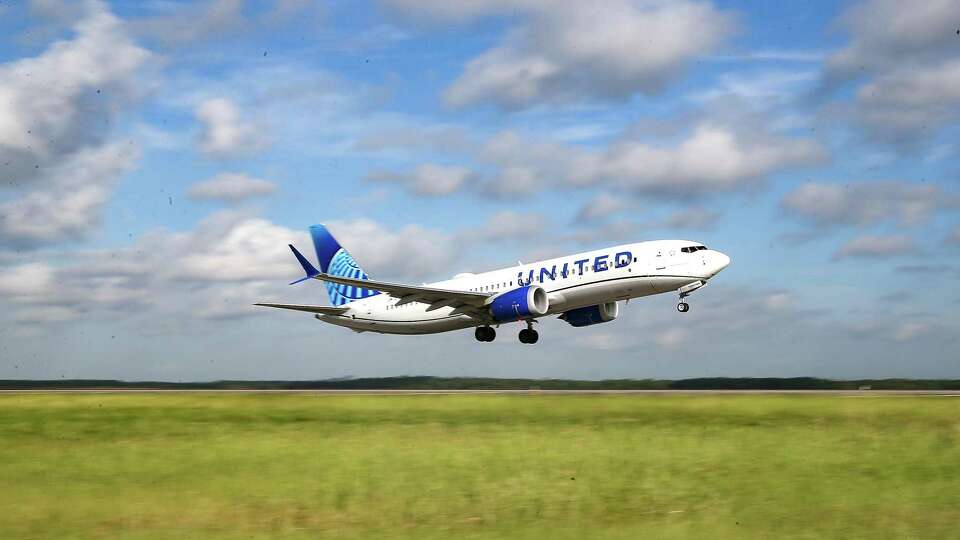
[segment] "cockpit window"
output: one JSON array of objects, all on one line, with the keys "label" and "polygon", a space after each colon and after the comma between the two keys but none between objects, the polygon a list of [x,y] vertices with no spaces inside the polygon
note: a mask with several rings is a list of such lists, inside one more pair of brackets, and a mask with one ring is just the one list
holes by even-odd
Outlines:
[{"label": "cockpit window", "polygon": [[681,248],[681,252],[688,253],[692,253],[700,250],[704,250],[708,249],[704,246],[700,245],[701,246],[690,246]]}]

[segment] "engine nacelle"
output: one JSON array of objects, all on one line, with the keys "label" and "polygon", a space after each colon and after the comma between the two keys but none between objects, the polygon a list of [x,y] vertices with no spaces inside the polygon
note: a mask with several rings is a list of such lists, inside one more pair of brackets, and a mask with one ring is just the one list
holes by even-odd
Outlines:
[{"label": "engine nacelle", "polygon": [[577,327],[582,327],[611,321],[617,318],[618,314],[618,306],[617,302],[607,302],[602,304],[574,309],[565,312],[559,317],[572,326]]},{"label": "engine nacelle", "polygon": [[505,292],[495,297],[490,304],[489,309],[492,317],[498,322],[510,322],[546,314],[549,308],[549,302],[546,291],[538,285],[527,285]]}]

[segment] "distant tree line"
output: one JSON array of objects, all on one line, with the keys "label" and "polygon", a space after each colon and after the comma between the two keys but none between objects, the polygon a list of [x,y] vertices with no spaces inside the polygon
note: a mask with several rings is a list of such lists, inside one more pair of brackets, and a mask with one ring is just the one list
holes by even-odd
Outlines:
[{"label": "distant tree line", "polygon": [[19,389],[212,389],[264,389],[305,390],[316,389],[347,390],[528,390],[532,389],[555,390],[852,390],[863,389],[886,390],[960,390],[960,379],[879,379],[837,380],[808,377],[780,378],[736,378],[720,377],[673,380],[649,379],[572,380],[566,379],[515,379],[460,377],[403,376],[399,377],[333,379],[308,381],[229,380],[202,382],[134,381],[80,379],[38,380],[0,380],[0,389],[14,390]]}]

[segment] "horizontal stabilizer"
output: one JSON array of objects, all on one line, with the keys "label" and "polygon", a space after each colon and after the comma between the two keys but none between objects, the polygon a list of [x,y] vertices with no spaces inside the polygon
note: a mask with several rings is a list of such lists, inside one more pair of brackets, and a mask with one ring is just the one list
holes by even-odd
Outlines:
[{"label": "horizontal stabilizer", "polygon": [[307,276],[290,283],[292,285],[314,278],[321,273],[291,244],[287,244],[303,268]]},{"label": "horizontal stabilizer", "polygon": [[341,315],[350,309],[347,307],[317,306],[308,305],[288,304],[262,303],[257,303],[253,305],[260,306],[300,311],[328,315]]}]

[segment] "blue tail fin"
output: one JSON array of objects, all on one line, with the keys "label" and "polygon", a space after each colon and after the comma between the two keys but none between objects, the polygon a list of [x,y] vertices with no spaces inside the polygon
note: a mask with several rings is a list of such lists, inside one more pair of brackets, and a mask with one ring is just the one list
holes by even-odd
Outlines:
[{"label": "blue tail fin", "polygon": [[[330,275],[365,280],[369,279],[368,275],[364,272],[350,255],[330,233],[324,225],[314,225],[309,228],[311,234],[321,270]],[[327,282],[326,286],[332,306],[340,306],[347,303],[379,294],[379,292],[367,289]]]}]

